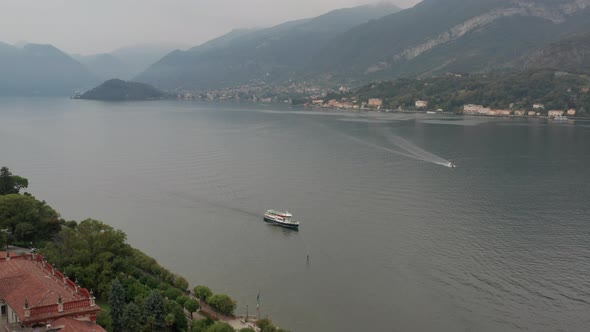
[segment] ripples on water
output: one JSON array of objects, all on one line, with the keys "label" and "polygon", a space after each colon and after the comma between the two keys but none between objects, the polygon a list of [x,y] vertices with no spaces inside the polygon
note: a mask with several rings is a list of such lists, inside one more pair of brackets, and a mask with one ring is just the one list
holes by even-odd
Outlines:
[{"label": "ripples on water", "polygon": [[[23,102],[0,106],[0,155],[14,171],[30,178],[33,192],[60,210],[66,218],[95,216],[124,229],[133,243],[191,279],[236,296],[241,306],[254,307],[257,291],[263,294],[263,312],[293,331],[364,330],[387,331],[586,331],[590,325],[590,229],[588,222],[589,173],[588,131],[580,126],[529,125],[525,123],[466,118],[435,118],[422,116],[368,115],[271,110],[253,110],[184,103],[102,104],[67,101]],[[432,154],[452,160],[460,167],[451,169],[420,161],[388,140],[383,131],[389,132]],[[259,216],[267,208],[290,209],[303,224],[299,233],[265,225]],[[305,263],[306,252],[311,256],[309,264]]]}]

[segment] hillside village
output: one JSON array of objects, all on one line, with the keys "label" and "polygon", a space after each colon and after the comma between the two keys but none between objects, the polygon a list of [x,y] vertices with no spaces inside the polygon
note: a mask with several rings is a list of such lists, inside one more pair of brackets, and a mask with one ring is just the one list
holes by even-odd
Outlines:
[{"label": "hillside village", "polygon": [[[589,116],[586,112],[590,99],[590,82],[575,76],[562,78],[551,73],[542,72],[542,79],[516,89],[527,90],[533,97],[514,96],[509,89],[528,81],[521,76],[537,75],[524,72],[513,76],[463,75],[454,74],[425,80],[408,80],[374,83],[355,89],[341,85],[338,89],[330,89],[306,82],[283,85],[268,85],[261,82],[237,87],[206,91],[180,92],[176,95],[178,99],[247,102],[269,104],[283,104],[313,108],[317,108],[365,111],[447,113],[484,116],[547,117],[552,118]],[[536,85],[550,86],[538,94]],[[494,90],[485,87],[494,84]],[[497,87],[499,79],[503,86]],[[532,98],[537,95],[541,97]]]}]

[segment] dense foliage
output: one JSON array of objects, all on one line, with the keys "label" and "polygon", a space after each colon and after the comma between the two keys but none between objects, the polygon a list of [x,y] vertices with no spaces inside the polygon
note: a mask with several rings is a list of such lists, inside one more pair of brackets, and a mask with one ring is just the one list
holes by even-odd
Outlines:
[{"label": "dense foliage", "polygon": [[196,285],[193,290],[196,297],[204,301],[207,301],[208,297],[209,297],[212,295],[212,291],[206,286],[200,285]]},{"label": "dense foliage", "polygon": [[[140,327],[156,331],[168,328],[175,331],[186,331],[187,325],[182,306],[175,301],[188,287],[188,282],[183,278],[170,272],[162,267],[153,259],[127,244],[125,234],[97,220],[87,219],[78,224],[63,228],[55,237],[54,241],[47,244],[41,251],[49,261],[53,262],[69,276],[87,287],[94,289],[99,297],[109,297],[111,309],[110,316],[110,325],[113,331],[125,331],[127,327],[137,325],[129,319],[138,315],[144,317],[146,323]],[[144,305],[137,308],[127,305],[132,302]],[[173,321],[165,319],[170,314],[174,317]]]},{"label": "dense foliage", "polygon": [[236,302],[227,295],[223,294],[215,294],[210,296],[207,301],[209,305],[218,311],[224,314],[228,315],[232,315],[236,307]]},{"label": "dense foliage", "polygon": [[527,68],[551,68],[557,70],[590,74],[590,33],[585,32],[578,34],[574,34],[550,44],[534,52],[523,60],[523,65]]},{"label": "dense foliage", "polygon": [[28,187],[28,179],[12,174],[7,167],[0,168],[0,230],[5,230],[5,233],[0,238],[0,244],[4,245],[7,241],[13,244],[24,246],[41,245],[46,241],[59,232],[64,222],[59,216],[60,215],[43,201],[39,201],[29,194],[20,195],[19,192],[23,189]]},{"label": "dense foliage", "polygon": [[217,321],[209,327],[207,328],[207,332],[235,332],[235,331],[232,326],[227,323],[221,321]]},{"label": "dense foliage", "polygon": [[123,326],[125,307],[125,292],[123,287],[119,280],[115,279],[112,284],[111,289],[109,300],[109,304],[111,309],[111,313],[112,327],[114,332],[120,332],[123,330]]},{"label": "dense foliage", "polygon": [[590,79],[585,76],[575,75],[543,70],[536,70],[511,73],[506,73],[449,75],[427,79],[404,79],[370,84],[362,87],[346,96],[356,98],[360,101],[366,101],[370,98],[382,98],[386,108],[413,108],[416,100],[428,100],[430,108],[436,109],[440,108],[446,111],[459,111],[464,104],[478,104],[499,108],[508,109],[511,105],[518,109],[531,109],[534,103],[543,103],[546,110],[576,108],[582,115],[590,110],[590,94],[582,89],[590,86]]},{"label": "dense foliage", "polygon": [[260,332],[286,332],[286,330],[284,330],[275,326],[274,325],[271,320],[267,319],[261,319],[256,322],[256,326],[260,329]]},{"label": "dense foliage", "polygon": [[[147,323],[149,330],[154,331],[163,331],[166,327],[166,314],[164,299],[161,294],[157,290],[153,290],[149,295],[145,301],[144,307],[144,311]],[[170,314],[174,315],[173,313]]]}]

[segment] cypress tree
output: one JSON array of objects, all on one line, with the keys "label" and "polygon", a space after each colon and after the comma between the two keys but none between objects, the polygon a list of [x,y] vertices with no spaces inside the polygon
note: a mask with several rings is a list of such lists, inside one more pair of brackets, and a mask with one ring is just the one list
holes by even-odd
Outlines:
[{"label": "cypress tree", "polygon": [[143,314],[140,308],[135,303],[131,302],[125,306],[125,309],[123,314],[122,325],[122,330],[125,332],[131,332],[138,331],[142,330],[143,324],[142,325],[143,319]]},{"label": "cypress tree", "polygon": [[145,303],[144,310],[147,316],[147,321],[150,322],[150,326],[152,331],[166,331],[166,312],[163,298],[159,291],[153,290],[147,298]]},{"label": "cypress tree", "polygon": [[2,167],[0,170],[0,195],[4,195],[16,193],[14,189],[14,181],[12,175],[12,174],[7,167]]},{"label": "cypress tree", "polygon": [[118,279],[115,279],[111,286],[111,293],[109,299],[109,303],[111,307],[110,315],[112,320],[113,332],[123,332],[123,319],[125,307],[125,291],[122,285]]}]

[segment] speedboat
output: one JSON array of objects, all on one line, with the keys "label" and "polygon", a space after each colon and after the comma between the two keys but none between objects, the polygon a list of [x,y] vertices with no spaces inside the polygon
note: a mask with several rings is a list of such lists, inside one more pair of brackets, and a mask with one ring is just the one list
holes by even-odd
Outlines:
[{"label": "speedboat", "polygon": [[280,226],[293,229],[299,229],[299,221],[292,221],[292,214],[287,211],[283,212],[274,210],[267,210],[264,216],[264,221]]}]

